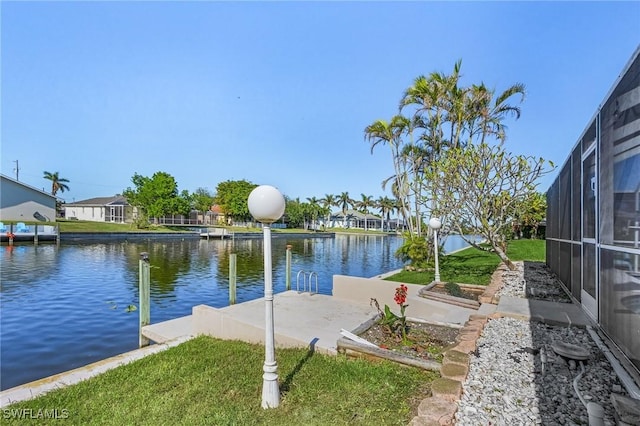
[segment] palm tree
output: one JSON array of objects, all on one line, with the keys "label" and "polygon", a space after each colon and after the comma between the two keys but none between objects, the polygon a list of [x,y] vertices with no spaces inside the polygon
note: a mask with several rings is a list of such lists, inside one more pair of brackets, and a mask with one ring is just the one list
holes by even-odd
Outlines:
[{"label": "palm tree", "polygon": [[398,219],[397,223],[399,222],[399,218],[402,217],[405,225],[408,228],[409,232],[413,234],[413,224],[411,218],[412,216],[410,204],[405,198],[405,194],[409,194],[410,190],[407,177],[408,174],[405,170],[405,178],[399,178],[395,176],[391,176],[382,182],[382,189],[386,191],[386,185],[390,183],[391,192],[394,197],[395,209],[398,214]]},{"label": "palm tree", "polygon": [[410,205],[407,181],[411,176],[407,173],[405,159],[402,155],[403,143],[403,135],[411,135],[415,125],[414,121],[401,115],[395,115],[389,123],[384,120],[377,120],[373,123],[365,128],[365,137],[371,144],[371,153],[378,144],[385,144],[390,147],[395,175],[382,182],[383,188],[389,180],[394,180],[398,192],[397,197],[402,204],[402,216],[411,215],[411,209]]},{"label": "palm tree", "polygon": [[354,203],[360,210],[364,215],[364,228],[367,232],[367,216],[369,213],[369,207],[373,207],[375,204],[372,196],[368,196],[361,192],[361,200]]},{"label": "palm tree", "polygon": [[[423,141],[431,146],[435,153],[439,154],[445,140],[442,128],[446,121],[450,121],[452,126],[452,135],[457,133],[457,128],[452,120],[458,113],[454,109],[458,104],[450,99],[449,93],[455,90],[459,78],[460,60],[455,64],[453,74],[449,76],[435,71],[427,76],[422,75],[415,79],[413,85],[406,89],[400,102],[400,111],[411,105],[415,108],[414,117],[424,130]],[[453,136],[449,139],[453,141]]]},{"label": "palm tree", "polygon": [[331,207],[335,206],[336,204],[336,196],[332,194],[325,194],[324,197],[319,200],[325,210],[327,215],[327,219],[325,225],[325,227],[327,227],[331,220]]},{"label": "palm tree", "polygon": [[376,207],[380,209],[382,218],[382,229],[384,232],[385,226],[385,218],[386,220],[386,224],[387,230],[389,229],[390,213],[396,208],[394,200],[391,199],[386,196],[380,196],[376,201]]},{"label": "palm tree", "polygon": [[320,202],[315,196],[310,198],[306,198],[309,204],[308,203],[309,212],[311,216],[312,221],[314,230],[317,230],[317,216],[321,207],[320,206],[319,202]]},{"label": "palm tree", "polygon": [[506,103],[508,99],[515,95],[520,95],[520,102],[524,101],[525,93],[525,85],[518,83],[509,87],[503,92],[491,103],[495,91],[491,90],[480,98],[482,102],[478,111],[480,118],[480,123],[481,143],[484,143],[486,136],[491,135],[495,136],[501,142],[506,139],[506,127],[503,123],[504,118],[508,116],[514,116],[518,119],[521,113],[520,107],[512,105]]},{"label": "palm tree", "polygon": [[[418,198],[423,202],[427,200],[422,195],[423,187],[431,188],[431,211],[437,211],[437,190],[431,182],[437,181],[438,171],[435,167],[446,149],[463,146],[462,139],[468,119],[469,109],[469,89],[459,87],[461,60],[454,64],[453,72],[449,75],[435,71],[427,76],[419,76],[405,92],[400,103],[401,112],[405,107],[414,107],[414,125],[423,131],[414,147],[408,148],[403,152],[411,170],[413,195],[416,209],[415,213],[417,233],[421,235],[420,216]],[[413,214],[408,223],[409,229],[413,234]],[[449,129],[449,135],[445,134],[445,129]]]},{"label": "palm tree", "polygon": [[421,215],[421,211],[420,206],[424,199],[423,192],[424,181],[423,177],[431,155],[433,154],[428,150],[420,146],[412,144],[409,144],[404,147],[402,154],[408,166],[408,169],[412,177],[412,194],[414,203],[416,222],[416,232],[418,236],[422,236]]},{"label": "palm tree", "polygon": [[349,196],[348,192],[343,192],[338,196],[337,197],[336,202],[337,204],[341,209],[343,216],[343,228],[346,228],[346,217],[347,219],[346,213],[349,208],[349,207],[353,205],[353,201]]},{"label": "palm tree", "polygon": [[67,184],[69,181],[68,179],[60,178],[59,176],[59,172],[52,173],[44,170],[44,178],[52,182],[51,193],[54,197],[58,191],[64,192],[70,189]]}]

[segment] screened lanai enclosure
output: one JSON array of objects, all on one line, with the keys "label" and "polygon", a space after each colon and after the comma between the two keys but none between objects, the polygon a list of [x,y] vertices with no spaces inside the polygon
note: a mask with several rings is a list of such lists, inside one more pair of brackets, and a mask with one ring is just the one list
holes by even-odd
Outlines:
[{"label": "screened lanai enclosure", "polygon": [[587,313],[600,327],[636,369],[640,371],[640,46],[634,54],[578,140],[556,179],[547,192],[547,263]]}]

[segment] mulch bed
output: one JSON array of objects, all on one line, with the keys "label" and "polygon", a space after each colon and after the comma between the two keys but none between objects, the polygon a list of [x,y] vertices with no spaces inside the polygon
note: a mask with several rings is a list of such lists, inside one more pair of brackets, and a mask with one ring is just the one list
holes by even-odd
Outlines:
[{"label": "mulch bed", "polygon": [[441,362],[443,354],[449,347],[453,346],[459,333],[459,329],[445,326],[416,322],[407,322],[409,329],[407,335],[407,341],[403,342],[402,337],[394,334],[390,333],[386,327],[376,323],[366,331],[360,334],[361,337],[385,349],[391,350],[403,355],[427,360],[431,360]]}]

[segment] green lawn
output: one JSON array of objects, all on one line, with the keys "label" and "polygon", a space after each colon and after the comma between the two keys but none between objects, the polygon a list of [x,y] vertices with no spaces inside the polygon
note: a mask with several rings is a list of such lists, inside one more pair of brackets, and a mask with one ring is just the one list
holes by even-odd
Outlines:
[{"label": "green lawn", "polygon": [[54,391],[34,400],[14,404],[3,409],[4,419],[8,410],[30,409],[32,414],[41,409],[64,411],[69,414],[63,424],[138,425],[341,425],[351,424],[406,425],[416,413],[417,405],[429,392],[430,384],[439,374],[388,362],[374,363],[312,353],[304,349],[284,349],[276,351],[282,397],[280,407],[267,410],[261,409],[263,347],[235,341],[224,341],[202,336],[163,352],[115,369],[81,383]]},{"label": "green lawn", "polygon": [[129,224],[125,224],[105,222],[84,221],[68,220],[58,220],[57,223],[59,226],[60,232],[87,233],[114,232],[120,232],[124,233],[131,232],[179,232],[182,230],[178,227],[158,226],[153,226],[147,229],[138,229]]},{"label": "green lawn", "polygon": [[[440,258],[440,271],[441,281],[471,284],[486,285],[490,282],[491,275],[499,264],[500,260],[497,255],[470,247],[455,253]],[[546,246],[544,240],[532,240],[525,239],[509,241],[507,253],[511,260],[516,261],[526,260],[543,262],[545,258]],[[407,283],[428,284],[434,280],[434,270],[424,272],[404,271],[387,278],[388,280]]]},{"label": "green lawn", "polygon": [[544,262],[546,257],[546,240],[533,240],[525,239],[523,240],[513,240],[509,242],[508,249],[508,255],[512,261],[527,261]]},{"label": "green lawn", "polygon": [[[77,233],[90,233],[113,232],[123,233],[134,232],[186,232],[185,227],[181,226],[153,225],[146,229],[139,229],[130,224],[88,221],[58,219],[55,224],[59,226],[60,232]],[[236,227],[226,226],[225,228],[231,232],[254,233],[258,233],[262,232],[262,227]],[[314,234],[313,230],[306,230],[299,228],[283,229],[275,228],[271,230],[274,234],[281,233],[307,233]],[[365,234],[365,230],[359,229],[329,228],[321,232],[352,233]],[[384,235],[389,234],[374,230],[367,230],[366,235]],[[23,222],[29,225],[38,224],[42,224],[42,222],[33,222]],[[6,226],[13,222],[5,222]]]}]

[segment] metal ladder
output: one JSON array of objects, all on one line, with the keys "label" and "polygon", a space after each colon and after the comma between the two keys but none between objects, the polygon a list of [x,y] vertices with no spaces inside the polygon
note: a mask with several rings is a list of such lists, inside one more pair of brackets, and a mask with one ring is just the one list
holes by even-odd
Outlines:
[{"label": "metal ladder", "polygon": [[[311,294],[318,294],[318,277],[317,273],[312,271],[307,273],[305,270],[301,270],[297,273],[296,282],[296,288],[298,293],[300,293],[300,277],[301,273],[303,278],[302,283],[303,285],[302,292],[307,292],[307,291]],[[312,289],[312,278],[315,278],[315,293]],[[308,284],[308,291],[307,288],[307,282]]]}]

